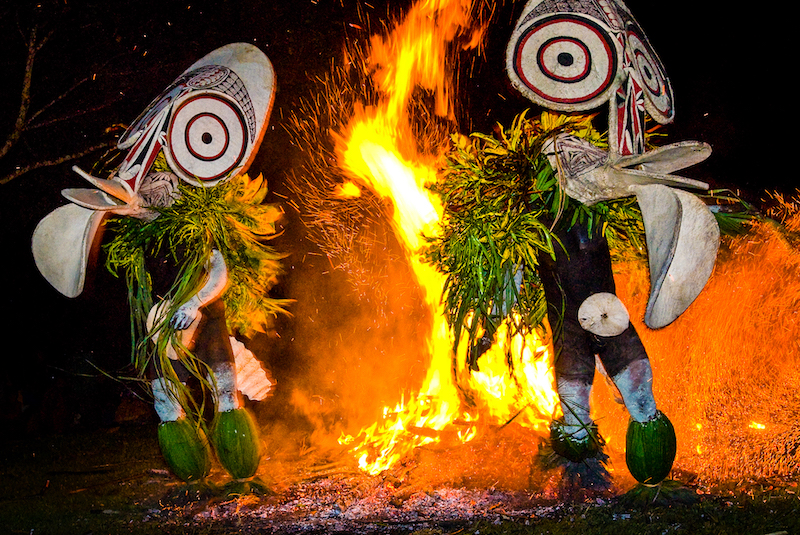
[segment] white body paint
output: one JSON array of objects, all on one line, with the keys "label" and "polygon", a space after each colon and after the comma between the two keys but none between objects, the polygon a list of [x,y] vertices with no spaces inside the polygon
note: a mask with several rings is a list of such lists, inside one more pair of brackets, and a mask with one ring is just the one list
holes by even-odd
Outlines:
[{"label": "white body paint", "polygon": [[186,303],[180,306],[171,319],[171,323],[176,329],[181,330],[188,328],[199,316],[199,309],[221,295],[228,283],[227,268],[221,253],[217,250],[213,249],[207,265],[207,277],[206,281],[196,294],[189,299]]},{"label": "white body paint", "polygon": [[224,412],[240,408],[242,407],[242,402],[237,390],[236,377],[236,373],[233,365],[229,363],[216,365],[213,369],[214,377],[216,410],[218,412]]},{"label": "white body paint", "polygon": [[[212,253],[208,263],[208,276],[202,288],[183,305],[178,309],[170,320],[175,328],[179,331],[178,335],[180,343],[192,350],[192,339],[198,326],[201,315],[199,309],[203,306],[219,296],[224,290],[227,283],[227,269],[221,253],[215,249]],[[148,332],[152,336],[153,342],[157,342],[160,334],[157,328],[166,320],[165,316],[168,312],[171,302],[167,300],[163,300],[155,305],[149,312],[146,324]],[[167,348],[167,354],[170,359],[178,360],[178,353],[171,344]]]},{"label": "white body paint", "polygon": [[157,414],[162,422],[176,421],[186,415],[179,402],[179,394],[175,386],[169,381],[163,378],[156,378],[151,384],[154,401],[154,406]]},{"label": "white body paint", "polygon": [[649,361],[645,358],[633,362],[612,378],[620,393],[632,419],[641,423],[651,420],[656,414],[656,404],[652,390],[653,375]]},{"label": "white body paint", "polygon": [[557,378],[557,389],[559,396],[565,423],[563,427],[564,433],[575,441],[579,441],[588,436],[588,428],[593,423],[590,414],[590,403],[591,385],[581,381],[568,380],[563,378]]}]

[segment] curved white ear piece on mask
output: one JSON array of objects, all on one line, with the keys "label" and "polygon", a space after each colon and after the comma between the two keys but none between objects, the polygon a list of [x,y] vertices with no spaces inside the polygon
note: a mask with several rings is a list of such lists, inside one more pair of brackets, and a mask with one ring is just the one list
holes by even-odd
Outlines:
[{"label": "curved white ear piece on mask", "polygon": [[32,251],[37,268],[47,281],[57,290],[64,295],[71,298],[78,296],[83,290],[88,261],[95,237],[106,212],[89,209],[73,204],[69,204],[53,211],[40,221],[32,236]]},{"label": "curved white ear piece on mask", "polygon": [[635,192],[643,216],[650,267],[651,291],[645,314],[645,323],[651,328],[656,329],[668,325],[684,312],[701,292],[712,272],[720,242],[720,232],[714,216],[703,202],[693,194],[661,185],[643,185],[630,188]]}]

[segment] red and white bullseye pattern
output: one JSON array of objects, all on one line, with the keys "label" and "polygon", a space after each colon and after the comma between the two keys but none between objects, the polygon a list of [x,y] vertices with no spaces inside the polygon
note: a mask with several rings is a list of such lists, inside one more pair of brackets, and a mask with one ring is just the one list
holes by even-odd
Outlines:
[{"label": "red and white bullseye pattern", "polygon": [[223,179],[241,163],[247,147],[247,135],[245,121],[237,103],[223,94],[215,92],[192,92],[181,101],[176,103],[167,133],[168,157],[177,173],[191,183],[206,183]]},{"label": "red and white bullseye pattern", "polygon": [[619,73],[619,53],[616,42],[609,29],[603,27],[595,20],[580,16],[560,14],[535,20],[520,36],[516,44],[514,60],[514,70],[524,85],[538,97],[539,103],[557,109],[574,108],[587,109],[597,106],[607,101]]}]

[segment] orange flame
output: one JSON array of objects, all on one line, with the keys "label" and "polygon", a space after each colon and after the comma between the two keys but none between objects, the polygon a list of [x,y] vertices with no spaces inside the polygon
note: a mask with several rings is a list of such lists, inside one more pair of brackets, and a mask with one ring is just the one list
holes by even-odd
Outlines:
[{"label": "orange flame", "polygon": [[361,194],[361,190],[357,185],[352,182],[346,182],[337,187],[336,191],[333,193],[338,197],[346,198],[349,197],[359,197]]},{"label": "orange flame", "polygon": [[[509,349],[498,343],[481,360],[481,371],[456,370],[465,383],[457,384],[453,371],[452,338],[441,300],[445,277],[422,258],[423,236],[433,236],[444,212],[439,199],[425,187],[436,179],[437,158],[420,154],[416,146],[407,111],[415,89],[421,87],[435,95],[435,110],[438,115],[453,118],[451,75],[446,69],[448,49],[456,37],[469,35],[469,46],[475,47],[481,42],[481,32],[470,28],[471,0],[423,0],[414,5],[405,18],[386,38],[375,36],[371,42],[370,67],[374,68],[376,83],[384,97],[378,106],[357,109],[345,134],[338,138],[337,150],[340,166],[359,184],[393,203],[393,226],[423,293],[433,321],[427,349],[431,359],[427,374],[419,391],[384,411],[384,420],[361,430],[355,437],[343,435],[339,441],[351,447],[364,471],[375,474],[387,469],[417,447],[450,437],[465,442],[476,437],[478,418],[486,418],[486,424],[512,421],[537,429],[550,420],[558,409],[547,347],[532,334],[517,334]],[[465,408],[459,388],[469,389],[475,407]],[[445,147],[425,147],[426,152],[441,152]],[[513,356],[513,367],[507,364],[508,349]],[[505,325],[498,333],[498,339],[505,339]],[[462,354],[456,361],[465,362]]]}]

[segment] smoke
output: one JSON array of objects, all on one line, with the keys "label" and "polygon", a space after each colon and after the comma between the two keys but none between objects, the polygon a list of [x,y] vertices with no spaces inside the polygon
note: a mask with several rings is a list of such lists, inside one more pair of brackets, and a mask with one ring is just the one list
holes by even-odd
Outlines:
[{"label": "smoke", "polygon": [[[383,266],[382,273],[386,280],[370,294],[369,289],[356,292],[345,271],[328,268],[314,273],[312,269],[292,288],[297,299],[294,350],[303,361],[303,374],[292,387],[291,402],[294,408],[314,423],[316,436],[338,438],[342,431],[355,432],[361,427],[380,418],[382,407],[396,403],[398,393],[416,389],[425,373],[428,359],[425,342],[430,321],[426,314],[421,295],[407,266],[393,255],[387,245],[385,257],[376,256],[375,261]],[[328,258],[317,257],[316,266],[327,264]]]}]

